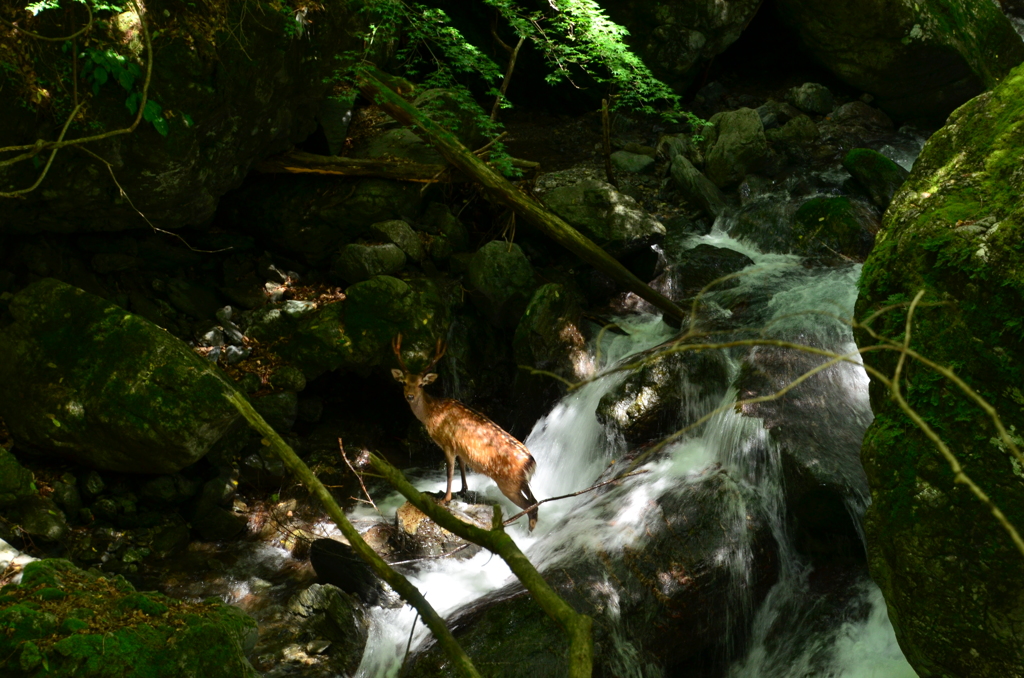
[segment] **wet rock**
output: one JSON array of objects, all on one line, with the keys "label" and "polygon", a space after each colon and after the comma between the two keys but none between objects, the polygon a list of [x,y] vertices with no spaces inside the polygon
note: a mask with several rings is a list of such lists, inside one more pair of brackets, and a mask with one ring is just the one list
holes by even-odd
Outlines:
[{"label": "wet rock", "polygon": [[379,583],[368,564],[361,559],[348,544],[332,539],[314,539],[310,546],[309,559],[319,581],[324,584],[330,584],[339,588],[344,592],[357,597],[368,605],[376,605],[379,595]]},{"label": "wet rock", "polygon": [[68,517],[75,517],[83,506],[82,498],[77,486],[77,481],[74,475],[70,473],[66,473],[62,475],[60,480],[52,483],[53,491],[51,497],[64,512]]},{"label": "wet rock", "polygon": [[211,599],[200,605],[178,601],[155,592],[139,593],[121,577],[105,579],[77,568],[68,561],[55,559],[32,562],[25,567],[21,584],[5,588],[5,605],[0,611],[0,624],[13,631],[0,636],[0,653],[28,676],[45,668],[46,674],[61,678],[98,678],[102,676],[142,674],[162,675],[170,665],[182,675],[202,675],[211,678],[256,678],[257,674],[245,657],[257,640],[256,622],[239,609]]},{"label": "wet rock", "polygon": [[832,111],[835,105],[834,99],[831,93],[825,86],[815,83],[805,83],[801,86],[792,88],[787,94],[787,100],[797,108],[805,112],[820,115],[827,115]]},{"label": "wet rock", "polygon": [[874,246],[874,235],[878,229],[878,217],[872,209],[861,203],[846,197],[817,197],[803,203],[793,216],[793,250],[804,255],[826,257],[838,255],[862,262]]},{"label": "wet rock", "polygon": [[723,355],[716,351],[690,351],[666,353],[667,346],[662,346],[637,356],[632,362],[643,363],[640,368],[630,372],[622,383],[602,397],[596,412],[597,420],[622,435],[629,447],[636,447],[691,423],[718,404],[728,385],[726,362]]},{"label": "wet rock", "polygon": [[895,193],[908,177],[910,173],[885,156],[875,151],[868,149],[853,149],[843,158],[843,165],[866,190],[875,204],[883,211],[887,209]]},{"label": "wet rock", "polygon": [[[305,651],[318,654],[330,649],[332,665],[347,673],[355,670],[361,661],[368,634],[368,629],[362,608],[354,598],[331,584],[314,584],[290,598],[286,608],[296,619],[300,632],[294,635],[316,638],[305,645]],[[286,648],[284,659],[290,659]]]},{"label": "wet rock", "polygon": [[634,173],[648,173],[653,172],[655,163],[654,158],[647,155],[627,152],[629,151],[622,150],[611,153],[610,158],[613,168],[621,172]]},{"label": "wet rock", "polygon": [[492,241],[480,248],[469,261],[466,281],[473,301],[481,312],[494,324],[505,327],[513,327],[519,320],[536,285],[532,267],[519,246],[501,241]]},{"label": "wet rock", "polygon": [[746,174],[758,171],[766,162],[769,156],[769,152],[760,118],[756,111],[748,108],[741,108],[737,110],[717,114],[710,119],[714,126],[709,129],[705,143],[706,153],[706,175],[718,188],[727,188],[740,182]]},{"label": "wet rock", "polygon": [[[704,287],[719,279],[738,272],[754,263],[750,258],[739,252],[702,243],[681,253],[676,260],[652,285],[675,301],[681,301],[692,298],[701,292]],[[713,292],[732,288],[738,283],[734,278],[716,283],[708,292]]]},{"label": "wet rock", "polygon": [[404,268],[406,261],[405,253],[396,245],[392,243],[352,243],[344,246],[334,260],[332,268],[345,280],[351,283],[360,282],[378,275],[392,275]]},{"label": "wet rock", "polygon": [[[1024,314],[1022,277],[1024,229],[1020,206],[1022,190],[1020,121],[1024,118],[1024,69],[1017,67],[998,86],[955,110],[945,126],[928,139],[911,173],[887,209],[879,241],[863,266],[856,317],[862,319],[900,300],[908,301],[925,289],[924,302],[942,302],[934,307],[919,306],[912,320],[915,349],[940,365],[955,366],[957,376],[981,391],[1015,438],[1024,430],[1024,414],[1019,403],[1022,334],[1014,328]],[[865,436],[862,457],[873,497],[864,522],[871,573],[883,592],[901,648],[919,675],[1008,676],[1019,674],[1024,662],[1024,635],[1017,620],[1024,618],[1024,560],[990,510],[963,488],[927,436],[907,419],[883,385],[872,377],[870,392],[874,420]],[[909,403],[955,453],[966,472],[1015,525],[1024,525],[1024,469],[990,427],[978,428],[985,416],[944,378],[917,385]],[[885,337],[898,338],[906,330],[906,312],[878,316],[871,327]],[[865,364],[892,376],[898,357],[864,352]],[[864,331],[856,336],[861,347],[876,343]]]},{"label": "wet rock", "polygon": [[[396,512],[397,538],[396,550],[406,559],[434,559],[443,557],[470,558],[480,550],[479,546],[466,541],[441,527],[410,503],[406,502]],[[493,507],[483,504],[465,503],[453,498],[446,508],[462,520],[483,529],[491,529],[492,523]]]},{"label": "wet rock", "polygon": [[879,0],[850,4],[821,2],[817,0],[779,0],[778,14],[798,35],[802,45],[821,63],[851,86],[874,96],[878,106],[897,119],[926,118],[940,123],[955,108],[971,97],[992,86],[1024,59],[1024,44],[995,3],[983,3],[966,11],[959,4],[955,10],[940,0]]},{"label": "wet rock", "polygon": [[708,216],[713,219],[727,210],[726,199],[718,187],[693,166],[687,158],[680,154],[673,159],[671,166],[671,175],[677,185],[684,200],[689,204],[700,209]]},{"label": "wet rock", "polygon": [[306,380],[301,370],[291,366],[282,366],[274,370],[271,374],[269,380],[272,387],[289,391],[298,392],[302,391],[306,385]]},{"label": "wet rock", "polygon": [[[581,329],[582,310],[577,297],[559,283],[547,283],[536,290],[516,329],[513,339],[513,351],[516,364],[552,373],[570,382],[578,382],[592,375],[595,367],[586,347],[586,339]],[[530,403],[534,422],[565,391],[562,383],[548,375],[534,375],[523,371],[516,375],[515,390],[517,402]]]},{"label": "wet rock", "polygon": [[619,192],[606,183],[591,179],[573,185],[556,188],[544,194],[543,201],[553,211],[615,257],[620,257],[659,242],[665,235],[664,227],[654,217],[642,210],[634,199]]},{"label": "wet rock", "polygon": [[222,373],[168,333],[110,303],[52,279],[45,279],[22,290],[10,304],[15,323],[0,331],[0,378],[8,387],[0,391],[0,412],[18,443],[101,469],[140,473],[171,473],[197,461],[238,421],[238,414],[223,396],[235,390]]}]

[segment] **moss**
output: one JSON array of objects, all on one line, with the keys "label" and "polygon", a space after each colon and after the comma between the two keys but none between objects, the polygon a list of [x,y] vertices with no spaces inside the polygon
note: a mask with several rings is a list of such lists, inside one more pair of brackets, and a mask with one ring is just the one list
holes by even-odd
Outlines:
[{"label": "moss", "polygon": [[[997,409],[1005,425],[1024,431],[1024,410],[1015,395],[1024,379],[1024,213],[1020,200],[1024,185],[1019,159],[1024,152],[1024,66],[1012,72],[996,90],[970,101],[951,115],[948,124],[928,141],[909,179],[894,198],[878,242],[862,269],[857,315],[862,318],[895,301],[906,301],[923,289],[927,303],[915,311],[911,347],[940,364],[950,367]],[[870,390],[875,419],[864,440],[863,458],[871,484],[873,500],[866,524],[872,571],[890,606],[900,642],[919,674],[1014,675],[1024,659],[1020,634],[1006,630],[1010,620],[1024,616],[1024,560],[986,507],[955,479],[948,464],[875,382]],[[968,474],[1019,529],[1024,527],[1024,487],[1006,451],[992,441],[995,433],[988,417],[947,379],[912,360],[904,368],[902,386],[908,402],[946,442]],[[879,334],[900,340],[904,334],[908,311],[904,307],[879,316],[872,325]],[[865,363],[889,375],[896,368],[895,352],[865,353]],[[875,343],[862,331],[857,339],[863,345]],[[963,653],[962,647],[973,647],[978,653]]]},{"label": "moss", "polygon": [[[56,678],[119,678],[126,675],[141,678],[172,678],[184,675],[202,675],[206,678],[252,677],[256,675],[244,657],[245,640],[255,631],[255,622],[239,611],[219,603],[194,604],[177,601],[155,593],[138,593],[121,578],[108,579],[81,571],[65,560],[42,560],[27,565],[21,585],[5,587],[5,594],[15,602],[0,609],[0,657],[6,658],[4,677],[41,676]],[[66,595],[57,599],[43,594],[51,582],[57,582]]]},{"label": "moss", "polygon": [[811,255],[838,253],[859,259],[867,256],[873,243],[873,238],[867,226],[872,223],[873,218],[869,211],[845,197],[818,197],[804,202],[793,217],[793,234],[801,252]]}]

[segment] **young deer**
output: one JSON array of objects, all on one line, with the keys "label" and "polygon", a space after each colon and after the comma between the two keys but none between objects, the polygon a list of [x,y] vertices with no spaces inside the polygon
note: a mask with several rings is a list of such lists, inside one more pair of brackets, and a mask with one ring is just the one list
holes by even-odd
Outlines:
[{"label": "young deer", "polygon": [[[434,358],[420,374],[412,374],[405,365],[401,355],[401,334],[392,341],[392,347],[402,368],[391,370],[395,379],[403,384],[405,397],[416,417],[424,424],[431,439],[443,449],[447,466],[447,486],[444,502],[450,501],[455,462],[458,459],[463,494],[467,489],[465,464],[493,479],[503,494],[518,507],[526,509],[537,503],[527,483],[537,466],[534,458],[523,444],[485,416],[453,399],[441,399],[430,396],[422,388],[437,379],[437,374],[430,371],[445,353],[445,345],[439,338]],[[537,522],[538,510],[534,507],[529,513],[529,530],[533,530]]]}]

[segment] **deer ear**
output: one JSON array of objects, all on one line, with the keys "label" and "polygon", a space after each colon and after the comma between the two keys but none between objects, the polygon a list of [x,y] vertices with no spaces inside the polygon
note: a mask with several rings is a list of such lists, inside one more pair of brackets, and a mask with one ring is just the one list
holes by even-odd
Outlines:
[{"label": "deer ear", "polygon": [[392,369],[392,374],[397,381],[404,383],[405,381],[405,376],[403,371],[398,369]]},{"label": "deer ear", "polygon": [[421,382],[421,386],[425,386],[431,383],[436,380],[438,376],[437,373],[428,373],[422,377]]}]

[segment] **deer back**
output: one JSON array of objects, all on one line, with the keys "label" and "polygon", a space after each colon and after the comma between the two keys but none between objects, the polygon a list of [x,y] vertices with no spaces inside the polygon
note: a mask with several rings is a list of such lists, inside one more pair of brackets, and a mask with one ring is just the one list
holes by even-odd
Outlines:
[{"label": "deer back", "polygon": [[475,470],[495,479],[526,481],[532,476],[536,463],[528,449],[518,440],[484,415],[453,399],[430,399],[430,406],[427,411],[427,419],[422,420],[431,438],[443,449],[460,457]]}]

